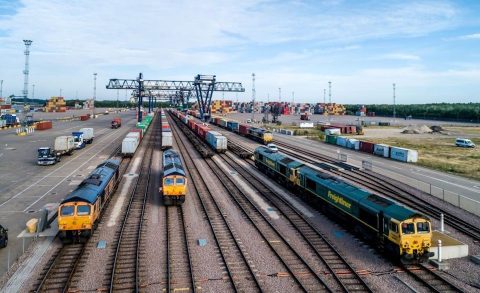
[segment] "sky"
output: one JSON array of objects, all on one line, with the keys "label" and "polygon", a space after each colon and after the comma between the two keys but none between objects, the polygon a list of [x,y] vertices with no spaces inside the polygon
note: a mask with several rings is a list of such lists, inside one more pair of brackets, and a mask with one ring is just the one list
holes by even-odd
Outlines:
[{"label": "sky", "polygon": [[[196,74],[215,74],[218,81],[242,81],[246,93],[215,93],[214,97],[243,101],[250,100],[252,95],[252,72],[256,75],[256,100],[279,100],[279,87],[282,101],[309,102],[323,102],[325,88],[328,96],[328,82],[332,81],[332,102],[353,104],[392,103],[392,84],[396,83],[396,99],[398,104],[444,102],[480,102],[480,1],[411,1],[271,0],[216,1],[154,0],[0,0],[0,78],[3,82],[3,95],[21,95],[23,89],[24,39],[31,39],[29,97],[33,97],[31,84],[35,84],[35,98],[44,98],[59,95],[61,90],[64,97],[82,99],[93,96],[93,72],[97,73],[97,99],[116,99],[117,91],[104,88],[110,78],[133,79],[142,71],[145,79],[178,80],[193,80]],[[119,93],[121,100],[125,99],[126,90]]]}]

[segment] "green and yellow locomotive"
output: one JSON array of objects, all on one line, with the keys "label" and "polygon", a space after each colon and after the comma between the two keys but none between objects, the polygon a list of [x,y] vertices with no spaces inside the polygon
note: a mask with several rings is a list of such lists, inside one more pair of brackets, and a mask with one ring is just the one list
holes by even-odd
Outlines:
[{"label": "green and yellow locomotive", "polygon": [[335,217],[349,226],[360,235],[374,242],[385,252],[407,262],[425,261],[434,254],[429,251],[432,240],[432,230],[429,218],[393,201],[352,185],[338,178],[317,170],[279,152],[272,152],[267,148],[262,146],[255,149],[255,163],[258,169],[295,191],[297,195]]}]

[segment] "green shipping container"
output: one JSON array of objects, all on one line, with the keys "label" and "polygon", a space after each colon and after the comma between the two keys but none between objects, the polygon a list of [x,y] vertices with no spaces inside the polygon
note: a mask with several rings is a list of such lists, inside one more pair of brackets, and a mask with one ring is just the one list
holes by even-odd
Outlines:
[{"label": "green shipping container", "polygon": [[325,143],[326,141],[327,143],[336,145],[337,137],[336,135],[326,135],[325,139]]}]

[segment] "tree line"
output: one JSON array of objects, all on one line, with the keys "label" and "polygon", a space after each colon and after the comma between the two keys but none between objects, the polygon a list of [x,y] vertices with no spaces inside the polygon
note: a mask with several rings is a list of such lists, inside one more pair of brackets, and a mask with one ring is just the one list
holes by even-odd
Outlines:
[{"label": "tree line", "polygon": [[[401,104],[395,106],[396,117],[401,118],[411,117],[413,119],[447,120],[454,121],[459,121],[480,122],[480,103],[433,103],[429,104]],[[376,116],[380,116],[393,117],[393,104],[372,104],[370,105],[365,105],[367,112],[374,112]],[[359,110],[360,106],[358,105],[345,105],[348,114],[354,115]]]}]

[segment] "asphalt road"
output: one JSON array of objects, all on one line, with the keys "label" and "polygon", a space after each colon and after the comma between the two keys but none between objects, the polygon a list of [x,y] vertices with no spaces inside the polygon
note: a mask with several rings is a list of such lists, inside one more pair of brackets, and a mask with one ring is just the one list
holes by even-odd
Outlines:
[{"label": "asphalt road", "polygon": [[[122,128],[110,130],[110,123],[114,115],[102,115],[97,118],[86,121],[54,122],[52,130],[38,131],[31,135],[25,136],[17,136],[14,130],[0,130],[0,224],[9,229],[9,242],[8,247],[0,250],[0,274],[4,274],[7,270],[7,264],[10,253],[11,262],[22,253],[22,239],[16,238],[25,228],[25,223],[30,219],[38,216],[38,211],[47,205],[60,202],[71,191],[100,163],[107,158],[119,145],[129,129],[135,126],[135,111],[118,113],[122,118]],[[52,166],[36,166],[37,147],[52,146],[56,136],[67,135],[83,127],[93,127],[95,138],[92,144],[88,145],[83,149],[75,151],[73,155],[63,157],[62,161]]]},{"label": "asphalt road", "polygon": [[416,166],[412,164],[399,162],[392,160],[336,146],[331,145],[321,142],[309,140],[301,137],[274,134],[276,140],[282,141],[300,146],[311,151],[330,156],[334,158],[338,158],[340,153],[347,154],[347,162],[353,165],[361,167],[363,160],[371,161],[373,166],[373,170],[393,178],[398,179],[429,193],[429,185],[432,184],[432,192],[436,194],[441,191],[440,188],[450,192],[456,193],[480,202],[480,182],[462,177],[421,167]]}]

